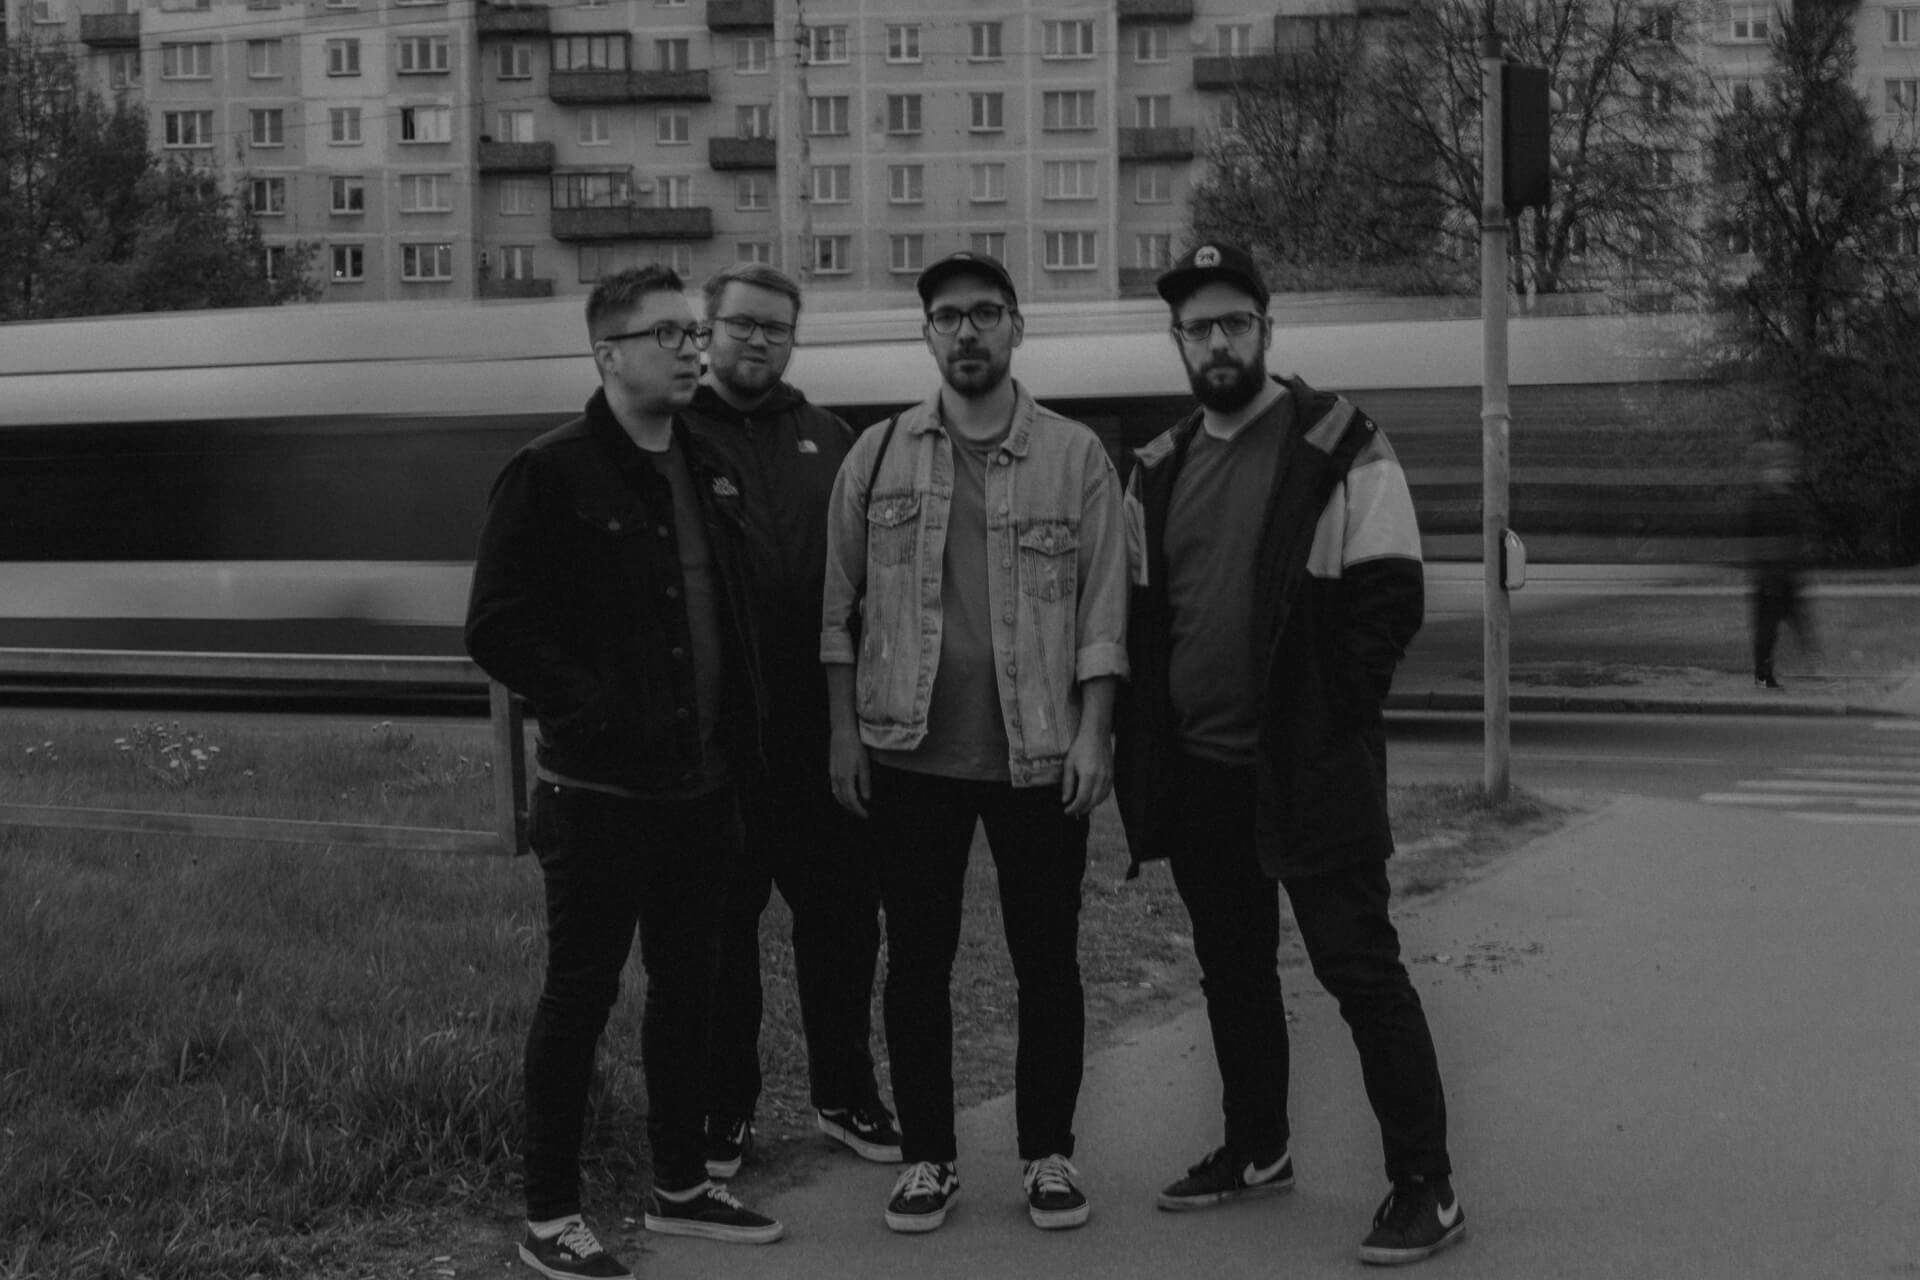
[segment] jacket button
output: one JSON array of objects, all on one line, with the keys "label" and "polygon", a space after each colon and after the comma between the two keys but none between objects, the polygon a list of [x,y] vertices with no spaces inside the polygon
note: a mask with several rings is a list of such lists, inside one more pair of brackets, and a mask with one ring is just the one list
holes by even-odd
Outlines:
[{"label": "jacket button", "polygon": [[686,650],[682,647],[674,647],[671,652],[672,657],[676,660],[684,660],[686,657]]},{"label": "jacket button", "polygon": [[622,528],[620,522],[616,519],[608,519],[607,527],[610,532],[619,532]]},{"label": "jacket button", "polygon": [[1016,620],[1013,612],[1009,611],[1003,615],[1003,621],[1010,624]]},{"label": "jacket button", "polygon": [[1004,568],[1010,567],[1012,563],[1011,558],[1003,558],[1002,564]]},{"label": "jacket button", "polygon": [[689,720],[691,716],[691,712],[685,707],[677,708],[675,714],[677,719],[683,722]]},{"label": "jacket button", "polygon": [[1016,675],[1016,665],[1012,663],[1009,663],[1006,668],[1006,673],[1010,676]]},{"label": "jacket button", "polygon": [[664,595],[670,599],[677,599],[680,594],[680,589],[676,586],[669,586],[664,590]]},{"label": "jacket button", "polygon": [[664,538],[668,536],[670,531],[668,527],[664,525],[657,525],[656,530],[657,536]]}]

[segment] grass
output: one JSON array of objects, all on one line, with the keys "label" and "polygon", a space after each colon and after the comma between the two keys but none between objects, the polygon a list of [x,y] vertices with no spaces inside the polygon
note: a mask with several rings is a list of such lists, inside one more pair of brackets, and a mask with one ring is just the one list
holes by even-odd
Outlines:
[{"label": "grass", "polygon": [[[418,1224],[496,1223],[516,1208],[520,1047],[541,979],[543,922],[537,871],[528,860],[0,828],[0,1275],[382,1275],[419,1242]],[[467,828],[486,826],[490,766],[467,732],[408,735],[383,725],[352,733],[291,733],[167,722],[31,721],[0,721],[0,783],[8,800],[253,813]],[[1195,996],[1186,919],[1163,866],[1124,884],[1125,851],[1110,806],[1098,815],[1081,932],[1092,1042]],[[1495,812],[1470,787],[1396,789],[1397,826],[1408,855],[1391,865],[1409,893],[1435,889],[1556,818],[1554,808],[1525,798]],[[978,857],[954,991],[963,1103],[1010,1088],[1014,1002],[989,861]],[[647,1177],[634,963],[602,1051],[585,1162],[589,1205],[634,1205]],[[794,1171],[809,1115],[784,911],[777,901],[763,932],[767,1014],[761,1047],[768,1080],[760,1117],[770,1177]]]}]

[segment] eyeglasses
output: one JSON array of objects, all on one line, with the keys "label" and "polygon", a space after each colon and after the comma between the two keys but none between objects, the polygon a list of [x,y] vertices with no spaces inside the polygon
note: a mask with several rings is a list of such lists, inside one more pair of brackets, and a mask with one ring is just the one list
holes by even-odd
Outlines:
[{"label": "eyeglasses", "polygon": [[1263,317],[1253,312],[1233,312],[1220,316],[1174,323],[1171,328],[1180,339],[1190,343],[1202,343],[1209,339],[1212,329],[1217,326],[1225,337],[1235,339],[1245,336],[1261,323]]},{"label": "eyeglasses", "polygon": [[794,324],[779,322],[764,322],[745,315],[730,315],[716,318],[718,325],[733,339],[744,342],[751,340],[756,330],[763,334],[768,344],[783,345],[791,341],[795,332]]},{"label": "eyeglasses", "polygon": [[660,347],[672,351],[679,351],[687,339],[691,339],[696,350],[705,351],[709,345],[712,335],[711,326],[688,326],[673,322],[662,322],[648,328],[607,335],[599,341],[606,342],[616,342],[628,339],[652,336]]},{"label": "eyeglasses", "polygon": [[957,333],[962,320],[969,320],[978,334],[996,329],[1010,309],[1006,305],[982,302],[964,311],[956,308],[940,308],[928,314],[927,321],[933,332],[945,335]]}]

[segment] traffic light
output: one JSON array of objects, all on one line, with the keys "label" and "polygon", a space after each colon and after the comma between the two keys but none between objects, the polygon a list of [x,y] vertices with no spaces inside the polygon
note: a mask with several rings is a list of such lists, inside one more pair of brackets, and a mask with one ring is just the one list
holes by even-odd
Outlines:
[{"label": "traffic light", "polygon": [[1544,208],[1550,200],[1551,95],[1547,68],[1535,65],[1507,62],[1502,64],[1502,124],[1503,202],[1509,213],[1529,206]]}]

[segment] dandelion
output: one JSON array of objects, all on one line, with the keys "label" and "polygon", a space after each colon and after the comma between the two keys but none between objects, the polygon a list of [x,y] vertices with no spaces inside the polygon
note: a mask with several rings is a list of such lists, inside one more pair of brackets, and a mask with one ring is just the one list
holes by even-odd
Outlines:
[{"label": "dandelion", "polygon": [[25,750],[25,754],[29,756],[34,755],[37,749],[29,745]]}]

